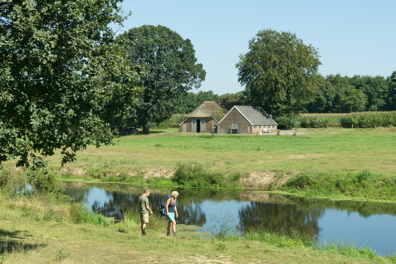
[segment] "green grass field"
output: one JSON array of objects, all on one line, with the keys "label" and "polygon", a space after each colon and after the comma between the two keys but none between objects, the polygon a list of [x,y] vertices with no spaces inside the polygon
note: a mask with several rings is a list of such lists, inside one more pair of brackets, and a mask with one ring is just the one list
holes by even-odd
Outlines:
[{"label": "green grass field", "polygon": [[[112,173],[142,171],[149,171],[161,173],[161,169],[173,169],[178,162],[199,163],[210,170],[224,173],[235,172],[270,171],[292,172],[297,171],[334,173],[341,174],[351,172],[356,173],[367,170],[373,173],[387,175],[395,175],[396,165],[396,129],[384,128],[376,129],[342,129],[338,129],[333,133],[333,129],[300,129],[308,134],[304,136],[284,136],[222,135],[213,137],[209,134],[194,134],[180,133],[173,129],[157,131],[147,136],[139,135],[123,136],[114,140],[115,146],[104,146],[99,148],[91,147],[77,154],[77,162],[66,165],[71,171],[80,174],[86,172],[91,174],[100,173]],[[60,159],[60,154],[48,158],[50,167],[59,169]],[[9,162],[4,164],[10,166],[16,163]]]}]

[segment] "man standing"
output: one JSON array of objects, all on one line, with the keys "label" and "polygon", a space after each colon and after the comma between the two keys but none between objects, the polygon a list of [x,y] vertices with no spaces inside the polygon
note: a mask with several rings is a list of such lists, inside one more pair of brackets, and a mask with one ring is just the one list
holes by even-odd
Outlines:
[{"label": "man standing", "polygon": [[149,211],[151,215],[152,214],[153,214],[149,206],[149,202],[148,197],[150,194],[150,190],[146,189],[143,194],[139,197],[139,210],[140,214],[141,226],[142,235],[146,235],[145,231],[146,227],[146,223],[147,225],[149,221]]}]

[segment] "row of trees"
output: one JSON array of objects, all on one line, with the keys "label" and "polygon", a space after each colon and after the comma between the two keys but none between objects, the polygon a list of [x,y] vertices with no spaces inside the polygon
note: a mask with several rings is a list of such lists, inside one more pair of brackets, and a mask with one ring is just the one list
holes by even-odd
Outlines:
[{"label": "row of trees", "polygon": [[[396,92],[395,86],[396,80],[396,71],[391,76],[386,78],[381,76],[372,77],[370,76],[358,76],[350,77],[338,75],[330,75],[323,79],[323,85],[319,86],[317,92],[312,97],[310,101],[301,112],[318,113],[346,113],[364,111],[392,111],[396,110],[395,96]],[[248,89],[234,94],[230,93],[219,95],[215,94],[211,91],[206,92],[200,91],[196,94],[192,92],[181,95],[179,99],[179,106],[176,113],[183,114],[190,113],[204,101],[214,101],[239,102],[245,105],[253,105],[256,100],[252,100]],[[264,105],[264,109],[270,111],[269,107]]]},{"label": "row of trees", "polygon": [[389,77],[385,78],[381,76],[372,77],[370,76],[365,76],[343,77],[338,74],[336,75],[330,75],[326,77],[325,85],[321,86],[314,98],[314,101],[308,104],[306,108],[310,113],[345,113],[363,111],[392,111],[396,110],[396,71]]},{"label": "row of trees", "polygon": [[55,150],[60,149],[63,156],[62,164],[75,160],[76,152],[92,145],[111,144],[115,133],[111,131],[109,124],[130,127],[134,126],[143,127],[143,132],[148,133],[150,128],[169,118],[174,113],[189,113],[205,100],[218,101],[239,101],[244,104],[261,106],[274,115],[291,114],[314,110],[315,112],[370,110],[393,110],[396,103],[396,73],[386,80],[379,78],[329,76],[325,79],[318,72],[319,54],[315,48],[306,45],[291,32],[277,32],[271,29],[260,31],[249,43],[249,52],[241,56],[237,65],[239,82],[247,87],[243,92],[219,96],[210,92],[190,93],[191,88],[199,88],[206,75],[202,65],[197,61],[192,43],[167,27],[146,25],[132,29],[116,37],[109,24],[121,24],[127,17],[120,15],[120,0],[94,0],[54,1],[20,0],[16,1],[4,1],[0,3],[0,163],[19,157],[17,165],[24,166],[42,167],[46,165],[44,157],[54,154]]},{"label": "row of trees", "polygon": [[291,32],[278,32],[270,29],[261,31],[249,42],[249,52],[240,55],[240,60],[236,65],[238,72],[239,82],[246,87],[243,97],[244,103],[261,106],[274,115],[297,114],[303,112],[334,113],[361,111],[373,111],[396,110],[396,71],[388,79],[380,76],[374,77],[366,76],[342,77],[338,75],[330,75],[325,78],[318,73],[318,68],[321,64],[318,51],[310,45],[306,45]]}]

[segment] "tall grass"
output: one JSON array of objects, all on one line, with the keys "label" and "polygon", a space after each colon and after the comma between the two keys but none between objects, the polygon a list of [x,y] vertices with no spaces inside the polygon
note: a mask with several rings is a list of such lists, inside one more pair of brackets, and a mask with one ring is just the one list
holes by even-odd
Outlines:
[{"label": "tall grass", "polygon": [[205,170],[202,164],[196,163],[180,163],[176,166],[176,170],[172,179],[172,181],[176,182],[179,186],[188,187],[192,187],[209,188],[207,187],[216,188],[238,188],[238,182],[242,176],[240,173],[233,173],[229,175],[224,174],[219,172],[212,172]]},{"label": "tall grass", "polygon": [[368,171],[364,171],[356,174],[350,173],[346,174],[314,173],[310,173],[304,172],[290,179],[282,186],[278,189],[294,193],[302,192],[306,196],[325,196],[329,197],[341,195],[360,198],[364,198],[388,200],[396,200],[396,197],[392,194],[396,193],[396,176],[388,176],[378,175]]},{"label": "tall grass", "polygon": [[72,222],[76,224],[86,223],[88,224],[97,225],[101,225],[105,227],[109,227],[112,222],[110,219],[102,215],[98,214],[95,213],[90,210],[84,205],[76,203],[72,203],[70,207],[70,217]]},{"label": "tall grass", "polygon": [[390,126],[396,126],[396,112],[364,112],[362,113],[336,114],[314,114],[306,115],[284,116],[280,116],[276,118],[278,124],[278,128],[284,129],[284,128],[288,129],[297,127],[306,128],[324,128],[334,126],[338,127],[342,126],[348,128],[352,127],[357,128],[373,128],[377,126],[387,127]]}]

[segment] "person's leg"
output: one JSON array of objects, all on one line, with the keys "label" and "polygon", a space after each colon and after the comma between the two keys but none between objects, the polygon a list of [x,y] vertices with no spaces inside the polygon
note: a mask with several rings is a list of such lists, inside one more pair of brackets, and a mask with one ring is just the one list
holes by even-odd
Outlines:
[{"label": "person's leg", "polygon": [[170,227],[172,222],[168,222],[167,231],[167,236],[171,235],[170,234]]},{"label": "person's leg", "polygon": [[148,222],[148,214],[140,214],[141,222],[141,230],[143,235],[147,234],[145,232],[146,226]]},{"label": "person's leg", "polygon": [[176,223],[174,220],[172,223],[172,227],[174,234],[176,231]]}]

